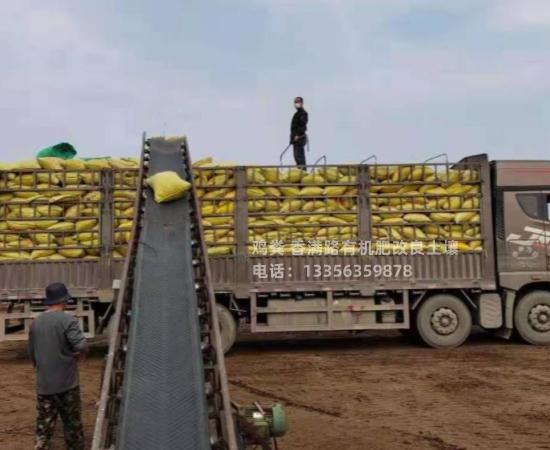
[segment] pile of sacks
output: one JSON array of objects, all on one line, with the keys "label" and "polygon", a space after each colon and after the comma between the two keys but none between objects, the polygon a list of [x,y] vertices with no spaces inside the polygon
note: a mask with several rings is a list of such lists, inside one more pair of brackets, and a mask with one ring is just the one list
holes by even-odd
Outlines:
[{"label": "pile of sacks", "polygon": [[[100,219],[103,191],[100,169],[113,169],[114,258],[122,258],[126,254],[133,223],[139,160],[132,158],[108,158],[91,160],[43,158],[12,165],[0,164],[0,261],[35,260],[98,259],[100,246]],[[337,241],[340,249],[346,241],[359,241],[358,201],[361,166],[325,166],[308,171],[292,168],[246,166],[246,196],[240,203],[236,202],[235,162],[214,163],[210,157],[193,164],[194,180],[202,211],[204,235],[210,256],[229,255],[235,252],[235,217],[237,203],[248,210],[248,253],[255,254],[258,248],[253,242],[284,245],[283,254],[293,254],[294,248],[291,243],[302,242],[306,246],[313,241]],[[482,251],[479,173],[474,170],[453,170],[430,165],[394,166],[377,165],[368,167],[368,191],[364,198],[368,208],[372,240],[401,241],[398,249],[410,249],[410,242],[420,239],[427,250],[435,240],[441,252],[446,240],[458,241],[458,251]]]},{"label": "pile of sacks", "polygon": [[96,259],[100,256],[100,218],[103,193],[100,169],[123,169],[114,171],[114,183],[115,247],[112,254],[113,258],[123,258],[129,241],[134,213],[133,205],[139,160],[132,158],[112,158],[85,160],[79,159],[65,160],[58,158],[41,158],[34,160],[28,160],[15,164],[0,164],[0,261]]}]

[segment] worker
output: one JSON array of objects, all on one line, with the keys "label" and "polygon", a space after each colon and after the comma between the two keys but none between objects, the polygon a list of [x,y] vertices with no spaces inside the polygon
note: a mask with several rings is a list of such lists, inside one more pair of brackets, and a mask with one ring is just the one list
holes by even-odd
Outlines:
[{"label": "worker", "polygon": [[30,327],[29,338],[29,355],[36,371],[37,413],[36,436],[34,450],[48,450],[58,415],[63,422],[65,446],[66,450],[84,450],[84,436],[81,418],[81,406],[78,364],[88,354],[88,345],[76,318],[66,313],[65,309],[71,297],[66,286],[62,283],[54,283],[47,286],[45,303],[47,310],[34,319]]},{"label": "worker", "polygon": [[292,119],[291,125],[290,142],[293,145],[295,162],[298,167],[305,169],[306,164],[305,149],[307,138],[306,130],[307,132],[308,114],[303,105],[304,102],[302,97],[296,97],[294,101],[296,110],[297,110]]}]

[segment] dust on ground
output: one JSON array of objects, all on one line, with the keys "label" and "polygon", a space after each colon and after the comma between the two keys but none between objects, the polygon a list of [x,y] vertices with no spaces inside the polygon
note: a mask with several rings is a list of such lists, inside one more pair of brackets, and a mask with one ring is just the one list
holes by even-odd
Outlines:
[{"label": "dust on ground", "polygon": [[[413,344],[394,332],[375,332],[356,337],[341,336],[243,335],[226,360],[233,400],[245,404],[253,401],[284,403],[290,426],[288,434],[279,441],[279,450],[385,450],[390,449],[433,450],[550,450],[550,349],[503,341],[484,333],[475,334],[460,349],[438,351]],[[32,448],[35,412],[34,373],[26,358],[24,343],[0,343],[0,447],[4,450],[26,450]],[[105,346],[96,343],[93,353],[81,368],[81,377],[85,430],[89,449],[94,425]],[[62,450],[61,429],[58,425],[53,450]]]}]

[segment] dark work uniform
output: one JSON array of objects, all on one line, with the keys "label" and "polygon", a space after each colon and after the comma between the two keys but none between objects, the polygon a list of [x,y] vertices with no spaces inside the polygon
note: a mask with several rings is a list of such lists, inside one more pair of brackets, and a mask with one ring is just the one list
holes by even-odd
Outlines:
[{"label": "dark work uniform", "polygon": [[[307,133],[308,114],[305,109],[302,108],[297,110],[292,119],[291,126],[290,143],[293,144],[295,162],[297,166],[305,169],[306,164],[305,151],[305,146],[307,142],[307,138],[306,131]],[[300,137],[297,141],[293,141],[296,136]]]},{"label": "dark work uniform", "polygon": [[62,418],[64,429],[64,439],[67,450],[84,450],[84,439],[81,418],[81,406],[79,384],[79,373],[77,364],[73,356],[74,352],[88,353],[88,346],[86,340],[79,327],[77,319],[61,311],[48,311],[39,315],[31,324],[29,339],[29,349],[30,357],[36,369],[37,415],[35,450],[48,450],[58,415]]}]

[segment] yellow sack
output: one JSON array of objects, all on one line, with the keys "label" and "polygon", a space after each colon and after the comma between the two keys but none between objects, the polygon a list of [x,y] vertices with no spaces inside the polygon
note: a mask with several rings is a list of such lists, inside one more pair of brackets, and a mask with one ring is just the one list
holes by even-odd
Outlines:
[{"label": "yellow sack", "polygon": [[285,187],[281,187],[279,188],[282,194],[286,197],[295,197],[299,195],[301,190],[297,187],[291,186],[287,186]]},{"label": "yellow sack", "polygon": [[123,211],[133,207],[133,202],[129,202],[127,201],[123,202],[119,201],[114,201],[115,209]]},{"label": "yellow sack", "polygon": [[282,175],[281,180],[282,182],[287,183],[295,183],[299,182],[304,174],[301,169],[296,168],[292,168]]},{"label": "yellow sack", "polygon": [[31,207],[20,205],[8,205],[8,209],[10,210],[12,214],[8,214],[7,218],[31,218],[40,217],[40,214],[36,214],[35,209]]},{"label": "yellow sack", "polygon": [[263,168],[261,169],[264,177],[268,182],[275,183],[279,181],[280,181],[280,173],[278,169],[277,168],[267,167],[268,168]]},{"label": "yellow sack", "polygon": [[76,191],[66,191],[65,193],[60,195],[54,196],[49,199],[49,203],[59,203],[70,202],[76,200],[80,198],[81,194]]},{"label": "yellow sack", "polygon": [[220,189],[212,189],[208,191],[204,196],[203,194],[203,199],[209,199],[224,198],[224,195],[227,193],[228,189],[224,188]]},{"label": "yellow sack", "polygon": [[212,246],[214,247],[209,247],[207,250],[207,254],[210,256],[216,256],[227,255],[231,254],[233,247],[234,246]]},{"label": "yellow sack", "polygon": [[437,222],[450,222],[454,220],[455,214],[451,213],[431,213],[429,217],[432,221]]},{"label": "yellow sack", "polygon": [[340,173],[337,168],[333,167],[328,167],[330,168],[318,169],[318,174],[320,174],[328,181],[332,183],[337,182],[342,175]]},{"label": "yellow sack", "polygon": [[281,196],[281,192],[278,188],[274,187],[268,187],[270,186],[261,188],[266,194],[268,196],[276,197],[280,197]]},{"label": "yellow sack", "polygon": [[133,221],[131,220],[123,220],[117,228],[117,230],[131,230],[133,226]]},{"label": "yellow sack", "polygon": [[7,261],[28,260],[30,259],[30,253],[26,252],[8,251],[0,251],[0,258]]},{"label": "yellow sack", "polygon": [[476,212],[460,212],[462,213],[457,213],[454,220],[457,223],[467,222],[469,221],[477,215]]},{"label": "yellow sack", "polygon": [[419,228],[407,226],[401,230],[404,237],[408,239],[426,239],[426,234]]},{"label": "yellow sack", "polygon": [[435,196],[448,195],[448,193],[444,188],[440,187],[437,187],[426,191],[425,194],[431,196]]},{"label": "yellow sack", "polygon": [[203,216],[205,216],[214,214],[215,210],[215,209],[214,205],[209,203],[210,204],[206,204],[201,207],[201,212]]},{"label": "yellow sack", "polygon": [[56,224],[58,221],[46,220],[36,220],[34,221],[7,221],[8,228],[13,231],[25,231],[40,230],[44,230],[51,226]]},{"label": "yellow sack", "polygon": [[50,248],[46,248],[48,247],[46,244],[45,248],[33,250],[30,255],[30,259],[33,260],[40,258],[43,258],[51,256],[55,254],[56,253],[56,249]]},{"label": "yellow sack", "polygon": [[59,206],[55,205],[41,205],[36,207],[36,212],[40,215],[46,217],[60,217],[63,213],[63,208]]},{"label": "yellow sack", "polygon": [[418,213],[413,213],[409,214],[406,214],[404,217],[405,221],[413,223],[416,223],[431,222],[431,220],[427,215]]},{"label": "yellow sack", "polygon": [[47,230],[52,231],[71,231],[75,229],[75,224],[71,222],[62,222],[51,225],[47,229]]},{"label": "yellow sack", "polygon": [[280,207],[280,205],[278,201],[274,200],[267,200],[265,203],[265,210],[268,212],[272,212],[279,211]]},{"label": "yellow sack", "polygon": [[26,159],[16,164],[15,169],[19,169],[23,170],[30,169],[41,169],[41,168],[36,159]]},{"label": "yellow sack", "polygon": [[392,167],[382,166],[370,166],[369,169],[369,177],[373,179],[378,181],[382,181],[388,178],[390,174],[394,169]]},{"label": "yellow sack", "polygon": [[37,161],[39,165],[42,169],[49,170],[63,170],[63,167],[61,163],[62,159],[61,158],[53,157],[46,157],[42,158],[38,158]]},{"label": "yellow sack", "polygon": [[100,174],[96,172],[92,172],[94,173],[82,173],[81,176],[83,183],[90,186],[94,186],[96,187],[99,185],[100,181]]},{"label": "yellow sack", "polygon": [[233,218],[231,217],[221,217],[211,216],[213,217],[208,217],[207,220],[212,226],[219,226],[233,224]]},{"label": "yellow sack", "polygon": [[136,191],[130,190],[115,190],[113,194],[113,198],[118,199],[125,199],[134,200],[136,197]]},{"label": "yellow sack", "polygon": [[299,192],[299,196],[319,196],[323,194],[324,189],[320,187],[316,186],[309,186],[304,188]]},{"label": "yellow sack", "polygon": [[83,220],[78,220],[76,223],[76,230],[79,231],[90,230],[94,228],[97,224],[98,223],[96,219],[87,219]]},{"label": "yellow sack", "polygon": [[303,207],[301,207],[301,211],[308,212],[314,211],[318,209],[325,208],[326,206],[324,202],[322,201],[308,201],[303,204]]},{"label": "yellow sack", "polygon": [[86,166],[83,160],[79,159],[72,159],[68,160],[62,160],[60,161],[61,165],[64,169],[75,170],[85,170]]},{"label": "yellow sack", "polygon": [[248,169],[246,170],[247,178],[247,182],[253,184],[265,184],[266,180],[260,170],[261,169]]},{"label": "yellow sack", "polygon": [[212,164],[213,160],[213,158],[211,157],[207,157],[200,160],[199,160],[192,164],[193,167],[199,167],[203,166],[207,164]]},{"label": "yellow sack", "polygon": [[425,165],[421,166],[416,166],[413,170],[410,178],[412,182],[413,181],[422,181],[426,179],[428,177],[434,174],[434,172],[429,166]]},{"label": "yellow sack", "polygon": [[319,223],[324,224],[332,224],[336,225],[341,224],[348,224],[345,220],[337,218],[338,217],[328,216],[322,216],[319,221]]},{"label": "yellow sack", "polygon": [[32,240],[28,238],[23,238],[17,241],[11,242],[10,242],[5,245],[8,248],[29,248],[34,246],[34,244]]},{"label": "yellow sack", "polygon": [[7,234],[3,233],[1,234],[0,235],[0,242],[5,242],[9,243],[11,242],[15,242],[19,240],[19,235],[15,234]]},{"label": "yellow sack", "polygon": [[93,170],[108,169],[111,167],[110,166],[107,159],[94,159],[90,160],[84,161],[84,166],[85,164],[86,169]]},{"label": "yellow sack", "polygon": [[65,260],[66,258],[58,253],[57,253],[52,254],[52,255],[44,257],[36,258],[36,260],[41,261],[52,261]]},{"label": "yellow sack", "polygon": [[404,219],[399,217],[389,217],[391,218],[387,218],[383,219],[381,223],[383,224],[394,225],[399,225],[404,224],[406,223]]},{"label": "yellow sack", "polygon": [[309,174],[305,176],[304,176],[302,180],[302,183],[307,184],[324,184],[325,180],[322,175],[318,174]]},{"label": "yellow sack", "polygon": [[[266,201],[264,200],[249,200],[248,203],[248,211],[251,212],[260,212],[264,210],[266,206]],[[214,213],[213,212],[213,208],[211,213],[210,211],[210,214]]]},{"label": "yellow sack", "polygon": [[229,178],[228,174],[220,174],[222,175],[217,175],[211,178],[206,184],[209,186],[215,186],[224,185],[228,184],[229,180]]},{"label": "yellow sack", "polygon": [[407,180],[411,174],[412,170],[412,168],[407,166],[403,167],[404,166],[399,166],[397,167],[396,167],[391,177],[392,182],[396,182],[403,181]]},{"label": "yellow sack", "polygon": [[169,171],[158,173],[146,179],[146,183],[153,189],[156,202],[161,203],[167,202],[179,199],[183,197],[185,193],[191,189],[191,184],[181,178],[176,172]]},{"label": "yellow sack", "polygon": [[74,172],[67,172],[63,173],[59,173],[59,179],[62,184],[67,186],[68,185],[80,185],[82,182],[82,175],[78,173]]},{"label": "yellow sack", "polygon": [[250,197],[262,197],[266,195],[266,192],[259,188],[254,187],[252,188],[248,188],[247,191],[247,196]]},{"label": "yellow sack", "polygon": [[290,212],[297,211],[301,209],[303,203],[302,200],[288,200],[288,199],[283,201],[280,212]]},{"label": "yellow sack", "polygon": [[232,190],[224,194],[223,198],[228,199],[235,199],[236,190]]},{"label": "yellow sack", "polygon": [[31,235],[31,237],[37,245],[49,245],[54,244],[56,243],[54,235],[49,233],[36,233]]},{"label": "yellow sack", "polygon": [[62,249],[62,248],[58,250],[58,253],[67,258],[74,259],[80,258],[84,257],[85,253],[83,249]]},{"label": "yellow sack", "polygon": [[444,169],[443,170],[442,172],[437,174],[437,178],[441,181],[445,181],[451,184],[455,183],[460,179],[460,175],[459,171],[452,169],[448,170]]},{"label": "yellow sack", "polygon": [[123,169],[132,168],[136,166],[135,162],[127,159],[115,158],[110,158],[107,160],[107,164],[112,168],[117,169]]},{"label": "yellow sack", "polygon": [[346,186],[328,186],[323,190],[323,194],[329,196],[336,196],[344,194],[346,192],[347,188]]}]

